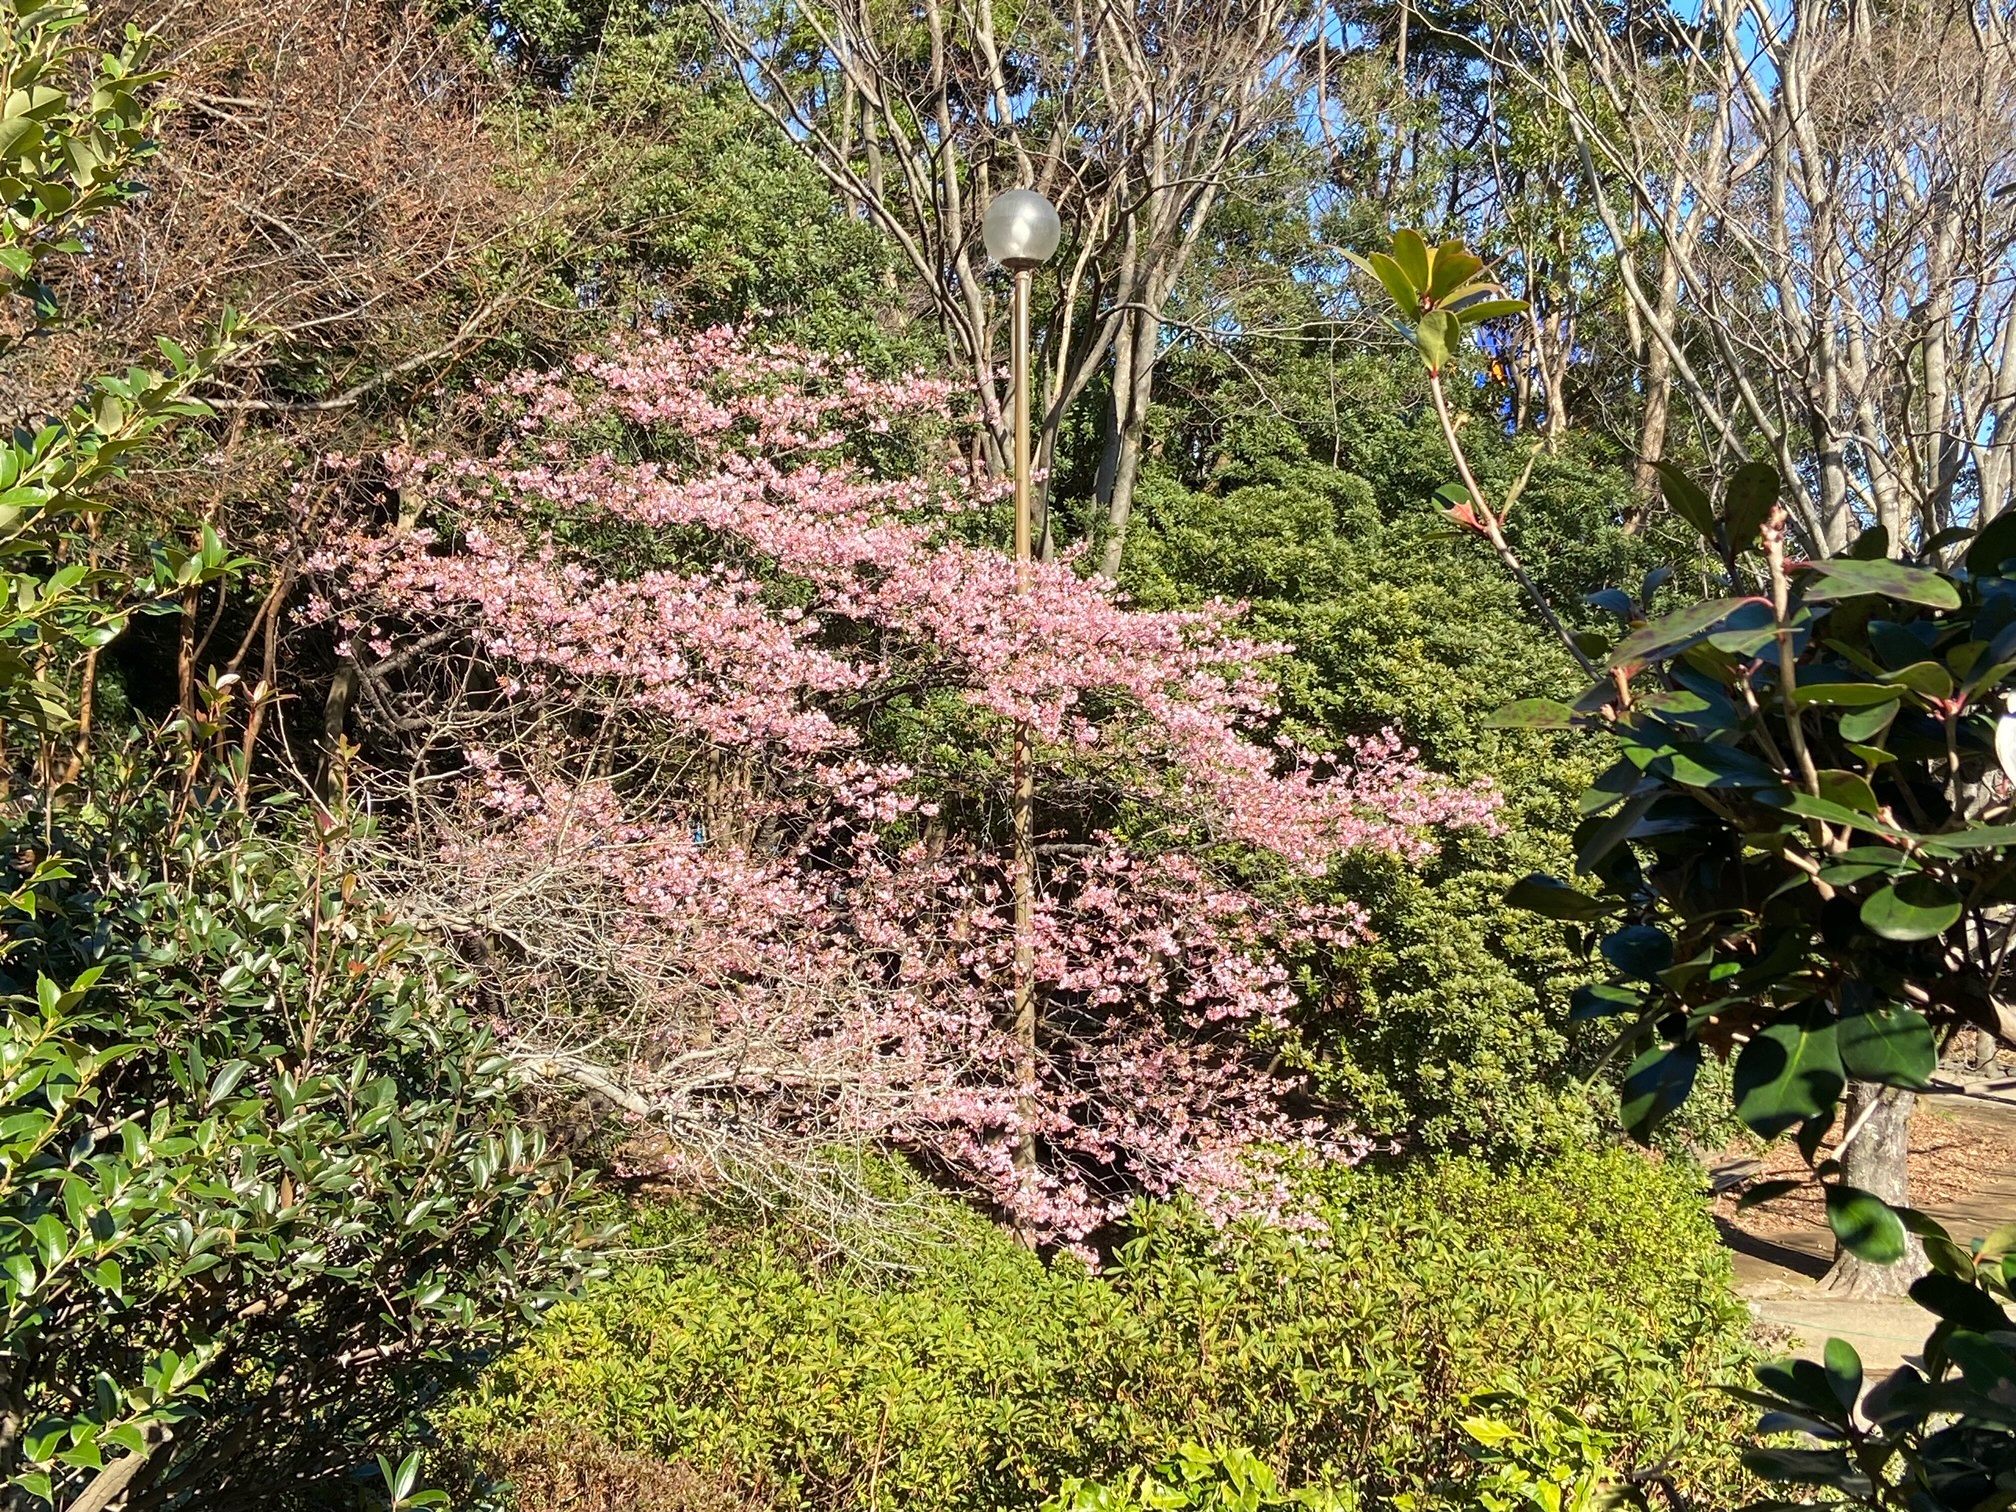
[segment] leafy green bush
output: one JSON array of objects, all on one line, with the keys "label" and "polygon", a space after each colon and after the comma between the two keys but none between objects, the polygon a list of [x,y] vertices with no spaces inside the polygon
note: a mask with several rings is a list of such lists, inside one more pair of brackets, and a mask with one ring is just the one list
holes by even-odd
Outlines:
[{"label": "leafy green bush", "polygon": [[34,915],[14,917],[10,965],[21,988],[0,1029],[0,1295],[11,1422],[0,1434],[0,1471],[37,1501],[92,1506],[123,1489],[132,1508],[176,1504],[198,1487],[205,1507],[276,1506],[274,1486],[340,1486],[380,1449],[409,1441],[421,1415],[582,1270],[571,1172],[517,1116],[519,1078],[457,997],[453,963],[377,907],[344,863],[341,834],[295,839],[307,816],[206,811],[170,771],[107,754],[92,765],[89,808],[4,827],[9,857],[36,843],[47,858]]},{"label": "leafy green bush", "polygon": [[1283,1481],[1378,1503],[1404,1493],[1437,1498],[1480,1477],[1464,1422],[1484,1392],[1539,1414],[1563,1408],[1609,1435],[1621,1462],[1673,1459],[1682,1484],[1710,1483],[1726,1472],[1729,1413],[1707,1389],[1741,1334],[1744,1314],[1727,1293],[1727,1268],[1688,1174],[1623,1151],[1580,1154],[1513,1176],[1465,1160],[1328,1176],[1320,1231],[1214,1233],[1178,1205],[1142,1208],[1137,1234],[1103,1276],[1064,1262],[1048,1266],[987,1225],[947,1210],[955,1242],[922,1250],[912,1275],[821,1269],[772,1235],[728,1236],[679,1211],[641,1217],[639,1239],[661,1248],[556,1312],[447,1419],[448,1435],[480,1466],[508,1445],[520,1484],[530,1483],[523,1446],[532,1438],[684,1463],[710,1483],[732,1474],[750,1500],[782,1508],[1034,1508],[1068,1478],[1110,1483],[1194,1443],[1250,1446]]},{"label": "leafy green bush", "polygon": [[[1331,1091],[1373,1128],[1410,1135],[1426,1147],[1534,1154],[1577,1142],[1591,1126],[1568,1030],[1566,995],[1588,975],[1561,928],[1501,902],[1519,876],[1568,864],[1575,797],[1595,775],[1594,756],[1567,738],[1546,742],[1483,727],[1485,718],[1514,694],[1555,695],[1573,687],[1573,663],[1529,618],[1514,585],[1459,559],[1434,537],[1444,525],[1425,493],[1386,498],[1374,484],[1323,464],[1248,468],[1249,480],[1221,495],[1179,491],[1162,481],[1144,487],[1127,584],[1145,603],[1178,605],[1212,593],[1249,601],[1256,630],[1295,646],[1284,672],[1284,709],[1294,733],[1322,749],[1345,735],[1393,724],[1437,767],[1468,781],[1493,781],[1505,796],[1502,834],[1455,836],[1422,868],[1353,861],[1341,875],[1341,891],[1369,909],[1375,940],[1351,955],[1349,991],[1318,1007],[1326,1021],[1311,1035],[1334,1054]],[[1535,528],[1562,515],[1561,533],[1616,536],[1582,492],[1562,487],[1557,509],[1552,471],[1534,483]]]},{"label": "leafy green bush", "polygon": [[1146,1473],[1133,1469],[1111,1484],[1093,1484],[1074,1478],[1067,1480],[1056,1497],[1045,1503],[1043,1512],[1179,1512],[1185,1508],[1203,1512],[1257,1512],[1267,1508],[1302,1507],[1337,1510],[1347,1505],[1339,1498],[1321,1491],[1282,1491],[1273,1472],[1249,1450],[1239,1446],[1217,1447],[1186,1444],[1170,1460]]}]

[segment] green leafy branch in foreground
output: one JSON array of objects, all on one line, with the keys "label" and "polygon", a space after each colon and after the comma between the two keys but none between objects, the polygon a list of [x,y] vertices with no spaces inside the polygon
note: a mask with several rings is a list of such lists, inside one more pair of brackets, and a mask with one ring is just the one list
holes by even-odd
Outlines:
[{"label": "green leafy branch in foreground", "polygon": [[[0,208],[0,292],[25,299],[30,307],[28,335],[57,316],[55,297],[39,276],[44,262],[83,253],[82,231],[90,221],[132,194],[131,175],[155,150],[148,132],[153,110],[144,97],[165,75],[145,70],[151,44],[137,27],[128,25],[120,52],[97,55],[82,38],[90,16],[83,6],[10,0],[0,10]],[[0,337],[0,356],[23,338],[15,333]]]},{"label": "green leafy branch in foreground", "polygon": [[[1574,868],[1596,891],[1540,875],[1517,884],[1509,900],[1575,926],[1610,978],[1576,991],[1572,1016],[1617,1026],[1605,1063],[1628,1057],[1620,1106],[1625,1128],[1643,1141],[1691,1095],[1706,1055],[1731,1058],[1735,1113],[1762,1138],[1795,1137],[1843,1250],[1876,1267],[1904,1260],[1916,1238],[1933,1269],[1911,1292],[1938,1317],[1923,1373],[1909,1366],[1886,1385],[1889,1415],[1879,1422],[1823,1392],[1815,1366],[1774,1367],[1762,1377],[1771,1425],[1834,1431],[1839,1442],[1800,1460],[1761,1450],[1757,1468],[1776,1478],[1829,1486],[1852,1505],[1924,1509],[2009,1506],[2008,1490],[1974,1496],[2016,1461],[2016,1328],[2004,1312],[2010,1265],[1998,1244],[1968,1255],[1931,1219],[1852,1180],[1865,1130],[1933,1077],[1941,1037],[1969,1024],[2016,1040],[2005,977],[2016,932],[2016,515],[1907,547],[1870,530],[1844,556],[1805,561],[1790,550],[1780,474],[1756,462],[1734,470],[1718,500],[1671,466],[1660,469],[1667,501],[1720,566],[1721,595],[1654,616],[1657,572],[1634,593],[1608,588],[1587,602],[1617,620],[1614,635],[1569,635],[1523,574],[1465,460],[1440,387],[1465,324],[1440,307],[1445,258],[1476,288],[1480,263],[1462,247],[1401,233],[1391,254],[1368,262],[1414,332],[1463,482],[1451,521],[1486,538],[1581,656],[1592,683],[1573,703],[1524,699],[1493,719],[1500,727],[1599,731],[1617,756],[1581,799]],[[1806,1182],[1762,1183],[1744,1201],[1771,1201]],[[1518,305],[1472,296],[1467,309],[1506,313]],[[1831,1156],[1821,1151],[1846,1105],[1849,1122]]]}]

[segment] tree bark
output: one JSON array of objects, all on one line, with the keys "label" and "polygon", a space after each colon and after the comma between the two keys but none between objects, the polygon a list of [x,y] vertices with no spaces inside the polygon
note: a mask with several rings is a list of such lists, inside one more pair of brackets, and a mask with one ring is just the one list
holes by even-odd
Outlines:
[{"label": "tree bark", "polygon": [[[1634,476],[1634,491],[1641,504],[1626,521],[1626,531],[1634,534],[1642,524],[1644,506],[1661,495],[1656,463],[1663,460],[1674,376],[1671,353],[1662,342],[1648,338],[1643,356],[1643,406]],[[1669,249],[1662,255],[1657,304],[1652,318],[1662,323],[1662,329],[1672,331],[1678,316],[1678,254]]]},{"label": "tree bark", "polygon": [[1124,360],[1116,367],[1112,426],[1105,459],[1111,462],[1110,472],[1102,464],[1102,490],[1107,516],[1099,569],[1106,578],[1118,578],[1143,449],[1152,390],[1159,322],[1145,315],[1136,314],[1122,339]]},{"label": "tree bark", "polygon": [[[1860,1129],[1842,1156],[1842,1180],[1896,1206],[1906,1204],[1909,1196],[1908,1141],[1916,1094],[1865,1082],[1849,1082],[1847,1100],[1847,1129]],[[1874,1265],[1837,1246],[1834,1264],[1822,1282],[1822,1288],[1842,1296],[1874,1298],[1905,1295],[1910,1284],[1930,1269],[1919,1240],[1907,1234],[1904,1259],[1892,1265]]]}]

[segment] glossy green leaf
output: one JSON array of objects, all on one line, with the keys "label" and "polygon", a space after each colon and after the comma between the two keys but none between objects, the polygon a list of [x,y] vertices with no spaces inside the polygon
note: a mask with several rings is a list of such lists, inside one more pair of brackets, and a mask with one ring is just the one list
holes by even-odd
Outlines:
[{"label": "glossy green leaf", "polygon": [[1964,564],[1968,572],[1978,577],[1997,574],[2002,564],[2016,557],[2016,512],[2004,511],[1980,528],[1964,557]]},{"label": "glossy green leaf", "polygon": [[1776,1483],[1805,1484],[1860,1489],[1867,1489],[1867,1478],[1856,1472],[1843,1449],[1752,1448],[1742,1455],[1744,1465],[1761,1478]]},{"label": "glossy green leaf", "polygon": [[1934,938],[1956,923],[1962,911],[1962,897],[1952,886],[1922,873],[1907,876],[1878,890],[1865,899],[1860,910],[1861,921],[1872,933],[1889,940],[1905,942]]},{"label": "glossy green leaf", "polygon": [[1919,838],[1908,831],[1868,816],[1837,802],[1795,791],[1786,799],[1786,808],[1791,813],[1902,840],[1915,840]]},{"label": "glossy green leaf", "polygon": [[1714,508],[1706,492],[1678,467],[1662,461],[1653,463],[1660,478],[1663,497],[1672,511],[1712,544],[1716,538],[1716,521]]},{"label": "glossy green leaf", "polygon": [[1783,775],[1763,759],[1738,746],[1701,742],[1678,742],[1659,764],[1674,781],[1685,786],[1707,789],[1749,789],[1778,787],[1783,785]]},{"label": "glossy green leaf", "polygon": [[1907,1006],[1865,1008],[1844,1012],[1838,1024],[1838,1043],[1843,1070],[1853,1079],[1919,1090],[1928,1085],[1937,1065],[1937,1050],[1931,1026],[1922,1013]]},{"label": "glossy green leaf", "polygon": [[1353,255],[1351,260],[1362,269],[1371,273],[1380,283],[1397,307],[1403,320],[1413,318],[1418,311],[1419,288],[1410,282],[1403,271],[1393,258],[1382,252],[1376,252],[1362,258]]},{"label": "glossy green leaf", "polygon": [[1829,1226],[1842,1246],[1863,1260],[1876,1265],[1893,1264],[1904,1256],[1906,1237],[1904,1227],[1897,1214],[1879,1198],[1861,1189],[1832,1183],[1826,1188],[1825,1205]]},{"label": "glossy green leaf", "polygon": [[1500,297],[1484,297],[1462,300],[1450,307],[1451,311],[1466,325],[1523,313],[1528,307],[1527,301]]},{"label": "glossy green leaf", "polygon": [[1509,905],[1559,920],[1585,922],[1604,917],[1612,910],[1613,905],[1549,876],[1534,873],[1516,882],[1506,893],[1505,900]]},{"label": "glossy green leaf", "polygon": [[1484,267],[1483,259],[1470,251],[1461,241],[1451,239],[1434,248],[1427,288],[1430,296],[1438,302],[1445,301]]},{"label": "glossy green leaf", "polygon": [[1942,609],[1958,609],[1960,602],[1958,590],[1951,581],[1932,570],[1888,559],[1865,561],[1849,558],[1832,558],[1807,565],[1807,570],[1817,581],[1807,584],[1805,596],[1810,602],[1871,595]]},{"label": "glossy green leaf", "polygon": [[1827,1112],[1837,1104],[1845,1083],[1833,1019],[1822,1006],[1810,1005],[1793,1016],[1776,1020],[1754,1035],[1738,1055],[1732,1076],[1736,1112],[1746,1125],[1768,1140],[1797,1125]]},{"label": "glossy green leaf", "polygon": [[1610,654],[1609,665],[1616,667],[1643,663],[1668,657],[1699,640],[1745,608],[1761,605],[1768,611],[1768,602],[1757,597],[1707,601],[1688,606],[1647,624],[1620,641]]},{"label": "glossy green leaf", "polygon": [[1892,698],[1885,701],[1843,713],[1836,726],[1845,742],[1866,743],[1878,738],[1895,719],[1899,706],[1898,699]]},{"label": "glossy green leaf", "polygon": [[1867,779],[1855,773],[1837,769],[1828,769],[1816,773],[1821,798],[1863,815],[1875,817],[1879,806],[1875,793]]},{"label": "glossy green leaf", "polygon": [[1822,1364],[1836,1399],[1844,1409],[1853,1409],[1861,1399],[1864,1376],[1863,1366],[1859,1355],[1844,1339],[1830,1338],[1824,1346]]},{"label": "glossy green leaf", "polygon": [[1602,940],[1600,950],[1604,958],[1623,975],[1650,982],[1674,963],[1673,939],[1656,926],[1633,924],[1611,933]]},{"label": "glossy green leaf", "polygon": [[1698,1074],[1702,1055],[1700,1044],[1691,1041],[1671,1048],[1655,1048],[1642,1053],[1628,1069],[1622,1087],[1620,1115],[1626,1129],[1643,1144],[1660,1123],[1685,1101]]},{"label": "glossy green leaf", "polygon": [[1430,251],[1427,243],[1420,233],[1412,229],[1401,229],[1394,234],[1392,245],[1393,259],[1413,287],[1419,291],[1429,288],[1432,280]]},{"label": "glossy green leaf", "polygon": [[1431,373],[1441,374],[1460,344],[1461,328],[1456,316],[1446,311],[1433,310],[1421,315],[1415,329],[1415,343]]},{"label": "glossy green leaf", "polygon": [[1571,1020],[1577,1021],[1641,1012],[1644,1005],[1643,995],[1635,990],[1611,983],[1594,983],[1577,987],[1571,994]]},{"label": "glossy green leaf", "polygon": [[1885,681],[1910,690],[1930,699],[1948,699],[1954,694],[1955,685],[1949,670],[1937,661],[1925,660],[1885,674]]}]

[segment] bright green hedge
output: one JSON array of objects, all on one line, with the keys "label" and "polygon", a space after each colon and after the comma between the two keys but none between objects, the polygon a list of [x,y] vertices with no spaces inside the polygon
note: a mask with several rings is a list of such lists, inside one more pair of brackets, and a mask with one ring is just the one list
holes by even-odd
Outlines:
[{"label": "bright green hedge", "polygon": [[[1331,1486],[1370,1506],[1411,1490],[1440,1502],[1477,1478],[1462,1422],[1490,1392],[1499,1418],[1571,1410],[1632,1463],[1677,1457],[1681,1481],[1698,1486],[1727,1472],[1730,1416],[1706,1386],[1724,1375],[1744,1322],[1692,1173],[1614,1149],[1507,1175],[1465,1160],[1335,1176],[1323,1233],[1211,1235],[1178,1206],[1149,1207],[1116,1264],[1096,1278],[1070,1262],[1046,1266],[979,1221],[955,1217],[956,1241],[920,1253],[915,1274],[877,1277],[821,1269],[767,1239],[695,1232],[690,1214],[645,1217],[639,1240],[666,1247],[557,1313],[530,1344],[500,1365],[446,1426],[460,1452],[527,1485],[586,1484],[588,1460],[605,1481],[652,1459],[677,1462],[683,1476],[778,1509],[995,1509],[1036,1507],[1067,1477],[1108,1478],[1194,1442],[1249,1445],[1289,1483]],[[687,1502],[615,1483],[579,1505],[666,1512]],[[548,1512],[562,1502],[527,1496],[523,1512]]]}]

